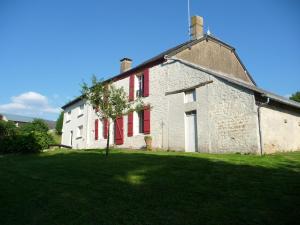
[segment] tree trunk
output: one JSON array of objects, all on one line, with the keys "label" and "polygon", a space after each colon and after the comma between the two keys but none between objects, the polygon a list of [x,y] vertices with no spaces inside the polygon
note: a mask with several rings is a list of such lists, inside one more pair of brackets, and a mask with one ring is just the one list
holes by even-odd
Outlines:
[{"label": "tree trunk", "polygon": [[110,137],[110,124],[108,120],[108,133],[107,140],[106,153],[106,157],[107,157],[109,153],[109,149]]}]

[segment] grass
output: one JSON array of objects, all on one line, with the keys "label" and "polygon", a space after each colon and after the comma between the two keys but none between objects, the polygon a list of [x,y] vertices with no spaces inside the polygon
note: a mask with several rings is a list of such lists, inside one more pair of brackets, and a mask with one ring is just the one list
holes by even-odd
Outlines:
[{"label": "grass", "polygon": [[56,150],[36,155],[10,155],[0,156],[0,225],[28,224],[32,225],[79,224],[202,224],[210,225],[227,224],[270,224],[274,225],[295,224],[300,221],[300,153],[288,153],[265,156],[243,155],[218,155],[175,153],[160,152],[156,153],[150,153],[139,151],[113,151],[107,159],[102,152],[96,150],[84,151]]}]

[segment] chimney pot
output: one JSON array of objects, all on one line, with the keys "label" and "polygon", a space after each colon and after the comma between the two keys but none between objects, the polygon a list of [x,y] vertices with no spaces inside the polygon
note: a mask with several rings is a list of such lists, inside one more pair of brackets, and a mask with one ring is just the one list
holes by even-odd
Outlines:
[{"label": "chimney pot", "polygon": [[129,58],[124,58],[120,60],[121,65],[120,66],[120,72],[122,73],[127,71],[131,69],[132,60]]},{"label": "chimney pot", "polygon": [[191,28],[190,26],[192,40],[194,40],[199,38],[203,36],[203,17],[199,16],[195,15],[197,16],[192,16],[191,19]]}]

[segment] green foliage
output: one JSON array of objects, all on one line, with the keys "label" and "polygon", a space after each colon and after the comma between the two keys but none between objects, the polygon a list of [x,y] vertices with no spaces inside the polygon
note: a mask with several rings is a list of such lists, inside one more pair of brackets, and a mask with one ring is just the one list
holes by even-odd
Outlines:
[{"label": "green foliage", "polygon": [[53,144],[53,138],[49,134],[40,132],[32,132],[30,133],[23,133],[5,137],[1,139],[0,140],[0,152],[1,154],[8,153],[33,153],[38,152],[44,149],[48,148],[49,144]]},{"label": "green foliage", "polygon": [[[110,120],[115,121],[117,117],[127,114],[132,111],[139,111],[144,105],[141,99],[139,97],[134,101],[129,102],[128,97],[122,86],[119,88],[114,86],[113,84],[97,80],[97,79],[94,75],[92,78],[92,86],[90,87],[85,82],[82,84],[82,88],[81,92],[82,92],[83,99],[87,100],[88,104],[92,105],[93,108],[98,109],[97,114],[100,119],[105,118]],[[110,126],[108,126],[108,135],[107,142],[106,155],[108,155],[109,148],[110,134],[109,130]]]},{"label": "green foliage", "polygon": [[0,139],[0,154],[9,153],[31,153],[38,152],[44,149],[48,148],[49,144],[53,144],[54,142],[53,137],[47,132],[48,128],[46,124],[41,120],[36,120],[31,124],[27,124],[20,128],[16,128],[14,124],[10,122],[0,121],[0,130],[1,134]]},{"label": "green foliage", "polygon": [[17,129],[14,123],[10,121],[6,122],[8,121],[2,121],[1,119],[0,124],[0,138],[1,138],[14,135],[17,133]]},{"label": "green foliage", "polygon": [[34,119],[32,123],[28,123],[23,125],[23,126],[20,127],[20,131],[23,133],[38,132],[47,133],[49,129],[47,124],[41,119]]},{"label": "green foliage", "polygon": [[60,135],[55,132],[48,132],[52,137],[54,141],[54,144],[61,144],[61,135]]},{"label": "green foliage", "polygon": [[114,120],[119,116],[126,115],[131,111],[135,111],[139,110],[144,106],[142,101],[139,97],[134,101],[129,102],[128,97],[123,87],[115,87],[112,83],[108,83],[101,81],[97,80],[97,79],[94,75],[92,78],[92,87],[90,87],[85,83],[82,84],[82,94],[84,99],[88,100],[88,103],[92,105],[95,109],[99,109],[97,113],[100,118],[108,118]]},{"label": "green foliage", "polygon": [[300,91],[297,92],[293,94],[292,95],[290,98],[290,99],[295,101],[300,102]]},{"label": "green foliage", "polygon": [[56,122],[56,128],[55,126],[56,130],[56,133],[60,135],[62,134],[63,121],[64,117],[64,112],[61,112]]}]

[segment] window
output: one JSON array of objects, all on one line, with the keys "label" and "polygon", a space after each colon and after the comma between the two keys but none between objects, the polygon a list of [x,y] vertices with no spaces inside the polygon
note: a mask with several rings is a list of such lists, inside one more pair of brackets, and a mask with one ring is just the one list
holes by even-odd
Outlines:
[{"label": "window", "polygon": [[196,100],[196,93],[195,89],[191,90],[190,90],[186,92],[185,93],[185,103],[195,102]]},{"label": "window", "polygon": [[144,133],[144,111],[142,110],[143,111],[139,111],[138,114],[138,126],[139,124],[138,129],[138,133]]},{"label": "window", "polygon": [[84,112],[84,104],[83,104],[79,106],[79,112],[78,117],[82,116]]},{"label": "window", "polygon": [[83,132],[83,125],[79,126],[78,125],[77,132],[77,138],[82,138]]},{"label": "window", "polygon": [[68,111],[66,115],[66,122],[69,122],[71,119],[71,111]]},{"label": "window", "polygon": [[136,97],[141,97],[143,96],[144,86],[144,74],[141,74],[137,75],[137,84]]}]

